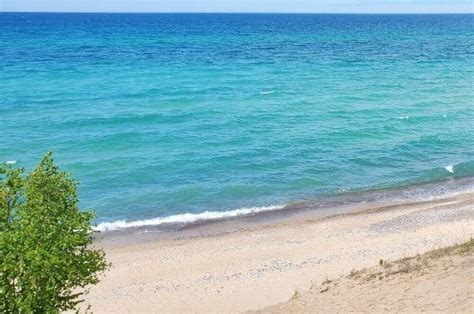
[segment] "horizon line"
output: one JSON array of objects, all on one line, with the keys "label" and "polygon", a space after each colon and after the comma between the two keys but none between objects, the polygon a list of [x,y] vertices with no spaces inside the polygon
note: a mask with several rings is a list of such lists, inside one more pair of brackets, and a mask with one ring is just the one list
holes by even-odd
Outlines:
[{"label": "horizon line", "polygon": [[49,14],[54,13],[77,14],[298,14],[305,15],[303,14],[311,15],[309,14],[317,15],[315,14],[324,15],[448,15],[469,14],[473,16],[474,12],[246,12],[218,11],[206,12],[166,11],[154,11],[150,12],[134,11],[133,12],[127,11],[4,11],[0,10],[0,13],[40,13]]}]

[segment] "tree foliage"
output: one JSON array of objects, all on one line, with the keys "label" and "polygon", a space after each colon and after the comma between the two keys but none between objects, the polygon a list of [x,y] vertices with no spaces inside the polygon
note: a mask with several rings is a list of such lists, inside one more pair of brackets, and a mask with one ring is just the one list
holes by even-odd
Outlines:
[{"label": "tree foliage", "polygon": [[0,165],[0,313],[35,312],[48,313],[74,309],[81,301],[85,286],[98,283],[98,276],[108,267],[102,250],[91,249],[93,229],[91,225],[94,214],[90,211],[80,211],[78,205],[77,184],[68,173],[60,171],[53,161],[52,154],[48,153],[31,173],[25,176],[23,169],[15,169]]}]

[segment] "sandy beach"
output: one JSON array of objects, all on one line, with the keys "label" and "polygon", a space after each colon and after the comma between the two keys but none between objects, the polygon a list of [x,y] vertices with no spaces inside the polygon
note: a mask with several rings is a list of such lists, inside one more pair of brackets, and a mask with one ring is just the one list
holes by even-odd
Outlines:
[{"label": "sandy beach", "polygon": [[0,0],[1,32],[0,143],[0,313],[342,313],[427,312],[474,313],[474,57],[474,0],[408,0],[352,1],[270,0],[266,1],[232,0],[116,1]]},{"label": "sandy beach", "polygon": [[[208,236],[165,239],[132,244],[114,245],[99,242],[98,246],[103,246],[113,266],[99,284],[91,288],[85,302],[95,313],[182,312],[242,312],[265,309],[278,311],[283,308],[266,308],[289,301],[295,293],[310,293],[312,288],[320,286],[324,282],[345,276],[355,271],[376,266],[380,260],[393,261],[468,241],[474,234],[474,192],[467,192],[440,199],[382,206],[368,204],[365,209],[354,212],[320,219],[300,216],[286,221],[260,226],[244,228],[231,232]],[[432,290],[432,298],[445,294],[446,287]],[[461,269],[472,276],[472,261],[468,266]],[[391,285],[390,290],[404,289],[403,285]],[[457,298],[467,298],[460,294]]]}]

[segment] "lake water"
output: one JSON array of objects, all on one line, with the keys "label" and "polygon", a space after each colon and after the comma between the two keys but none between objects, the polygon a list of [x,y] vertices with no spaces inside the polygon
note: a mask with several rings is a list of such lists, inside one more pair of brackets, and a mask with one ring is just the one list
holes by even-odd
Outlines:
[{"label": "lake water", "polygon": [[0,13],[0,162],[8,162],[31,169],[47,150],[52,150],[60,166],[80,181],[81,207],[95,209],[101,229],[234,216],[279,208],[289,203],[358,191],[388,188],[474,175],[474,57],[473,15],[352,15],[244,14],[46,14]]}]

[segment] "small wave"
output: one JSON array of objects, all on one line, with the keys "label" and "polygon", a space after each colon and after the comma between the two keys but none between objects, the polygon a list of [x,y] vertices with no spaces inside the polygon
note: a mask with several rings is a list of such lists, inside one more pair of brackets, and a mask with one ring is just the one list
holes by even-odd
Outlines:
[{"label": "small wave", "polygon": [[98,224],[94,229],[102,232],[107,231],[113,231],[128,228],[150,226],[156,226],[164,224],[181,223],[190,223],[198,221],[209,221],[240,216],[244,216],[267,211],[271,211],[283,209],[286,205],[271,205],[273,206],[258,207],[242,208],[229,211],[218,212],[216,211],[207,211],[195,214],[189,213],[174,215],[143,220],[133,221],[128,222],[124,220],[120,220],[113,222],[106,222]]},{"label": "small wave", "polygon": [[260,95],[265,95],[272,94],[276,91],[264,91],[260,92]]},{"label": "small wave", "polygon": [[454,173],[454,165],[449,165],[445,167],[446,171],[448,171],[450,173]]},{"label": "small wave", "polygon": [[4,164],[11,165],[16,164],[17,161],[15,160],[9,160],[4,162],[6,163]]},{"label": "small wave", "polygon": [[398,117],[398,119],[403,120],[407,120],[411,117],[409,116],[400,116],[402,117]]}]

